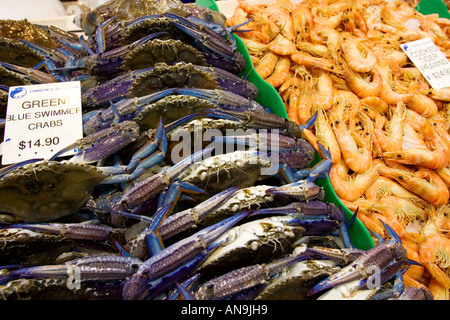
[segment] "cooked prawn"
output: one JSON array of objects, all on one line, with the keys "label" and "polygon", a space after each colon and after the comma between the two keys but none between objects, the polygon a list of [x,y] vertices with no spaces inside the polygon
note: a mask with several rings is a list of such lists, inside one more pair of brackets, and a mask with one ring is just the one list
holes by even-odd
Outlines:
[{"label": "cooked prawn", "polygon": [[[400,163],[404,164],[421,166],[426,168],[438,170],[446,166],[448,162],[448,158],[447,154],[440,141],[435,139],[427,143],[431,146],[427,148],[422,147],[418,147],[393,151],[388,151],[383,154],[384,157],[390,158]],[[407,124],[405,124],[405,128],[409,128]]]},{"label": "cooked prawn", "polygon": [[397,91],[392,88],[396,88],[392,75],[392,73],[389,67],[376,67],[382,78],[382,84],[380,92],[379,97],[389,104],[395,105],[400,102],[407,103],[412,97],[414,93],[403,92]]},{"label": "cooked prawn", "polygon": [[430,203],[437,206],[442,206],[448,202],[450,194],[446,185],[438,175],[431,170],[427,169],[423,169],[413,172],[391,168],[385,169],[382,174],[396,181],[404,187]]},{"label": "cooked prawn", "polygon": [[407,106],[421,115],[425,117],[429,117],[433,115],[438,112],[438,107],[435,101],[431,98],[426,95],[418,93],[415,93],[407,103]]},{"label": "cooked prawn", "polygon": [[316,111],[320,109],[325,110],[330,109],[334,100],[334,93],[333,82],[332,78],[329,73],[325,72],[320,72],[316,78],[317,80],[315,84],[311,93],[311,98],[312,108]]},{"label": "cooked prawn", "polygon": [[276,54],[270,51],[263,56],[258,64],[255,68],[256,72],[264,79],[268,77],[274,71],[279,58],[279,55]]},{"label": "cooked prawn", "polygon": [[[333,112],[331,116],[334,132],[340,148],[342,156],[342,158],[347,166],[352,170],[359,173],[365,172],[372,164],[372,149],[366,137],[355,130],[352,130],[344,121],[344,111],[345,107],[341,104],[334,108],[335,112]],[[348,116],[351,120],[352,117]]]},{"label": "cooked prawn", "polygon": [[434,300],[450,300],[450,288],[443,285],[440,282],[433,278],[434,279],[431,279],[428,285],[428,289],[429,289],[434,298]]},{"label": "cooked prawn", "polygon": [[349,201],[354,201],[362,196],[367,189],[371,186],[381,173],[380,166],[381,160],[374,160],[370,168],[361,173],[349,174],[349,169],[342,158],[340,162],[333,164],[329,175],[330,181],[337,195],[342,199]]},{"label": "cooked prawn", "polygon": [[310,9],[306,6],[298,3],[299,4],[294,4],[291,14],[293,25],[294,34],[298,35],[295,40],[298,42],[302,39],[307,39],[310,27],[313,26],[313,17]]},{"label": "cooked prawn", "polygon": [[398,103],[394,109],[391,109],[390,115],[390,119],[388,120],[380,114],[376,115],[375,119],[374,132],[378,143],[383,151],[393,151],[402,149],[403,139],[403,122],[405,111],[404,105],[402,103]]},{"label": "cooked prawn", "polygon": [[445,87],[447,88],[437,89],[426,89],[420,90],[420,93],[424,94],[434,99],[439,100],[446,101],[450,101],[450,87]]},{"label": "cooked prawn", "polygon": [[420,257],[422,263],[430,273],[436,281],[446,288],[450,288],[450,279],[449,275],[450,259],[450,240],[438,234],[434,234],[429,237],[421,244],[420,249]]},{"label": "cooked prawn", "polygon": [[296,52],[297,50],[295,44],[291,41],[286,38],[281,34],[279,34],[267,45],[268,49],[277,54],[282,55],[290,55]]},{"label": "cooked prawn", "polygon": [[372,108],[376,111],[381,114],[385,114],[388,110],[389,105],[383,100],[381,98],[372,96],[370,97],[364,98],[360,100],[361,105],[364,106],[368,106]]},{"label": "cooked prawn", "polygon": [[[421,206],[427,206],[427,202],[415,194],[409,191],[404,187],[392,179],[383,176],[379,176],[367,189],[364,193],[364,196],[368,199],[374,200],[378,200],[382,197],[386,195],[393,195],[401,197]],[[381,174],[383,174],[383,167],[381,167]]]},{"label": "cooked prawn", "polygon": [[344,74],[344,78],[347,82],[352,91],[361,98],[377,97],[380,92],[382,84],[382,80],[381,76],[378,72],[366,73],[368,74],[355,72],[351,70],[347,70]]},{"label": "cooked prawn", "polygon": [[280,57],[276,64],[275,68],[271,75],[264,79],[271,85],[276,88],[283,84],[287,79],[289,75],[289,73],[291,61],[289,57],[283,56],[281,57]]},{"label": "cooked prawn", "polygon": [[300,65],[310,68],[317,68],[322,70],[336,73],[340,73],[341,71],[339,67],[333,60],[325,58],[315,57],[302,52],[297,52],[290,55],[291,60]]},{"label": "cooked prawn", "polygon": [[351,36],[345,35],[341,45],[346,63],[352,70],[359,72],[368,72],[372,70],[375,66],[377,62],[376,58],[371,52],[363,43],[363,42]]},{"label": "cooked prawn", "polygon": [[315,135],[320,144],[326,148],[329,151],[332,163],[338,163],[341,158],[341,151],[339,145],[332,128],[330,124],[330,121],[324,109],[318,111],[318,114],[314,125],[315,131]]}]

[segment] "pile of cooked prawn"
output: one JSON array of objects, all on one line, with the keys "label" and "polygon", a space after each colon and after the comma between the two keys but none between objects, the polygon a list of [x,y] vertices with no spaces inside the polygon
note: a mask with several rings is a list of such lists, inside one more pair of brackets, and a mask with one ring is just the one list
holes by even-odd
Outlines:
[{"label": "pile of cooked prawn", "polygon": [[289,0],[278,0],[265,4],[253,4],[244,0],[238,0],[234,13],[226,22],[231,26],[250,21],[239,28],[237,33],[246,45],[255,68],[259,75],[277,89],[284,102],[289,119],[303,125],[317,112],[317,118],[313,127],[304,131],[304,135],[321,153],[318,143],[329,149],[333,165],[329,176],[332,186],[343,203],[359,217],[366,227],[383,238],[387,237],[382,221],[391,226],[401,238],[410,258],[423,265],[411,266],[404,275],[405,285],[414,287],[427,286],[436,299],[449,299],[450,279],[450,211],[449,207],[450,169],[450,88],[434,90],[401,49],[400,44],[429,37],[446,57],[450,57],[450,21],[435,14],[424,15],[416,11],[413,4],[398,0],[390,1],[310,0],[294,3]]}]

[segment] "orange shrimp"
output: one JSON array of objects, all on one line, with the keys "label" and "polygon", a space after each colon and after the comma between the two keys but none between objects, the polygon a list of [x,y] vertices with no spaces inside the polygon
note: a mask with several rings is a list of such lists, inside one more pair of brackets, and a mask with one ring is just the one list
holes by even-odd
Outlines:
[{"label": "orange shrimp", "polygon": [[[365,172],[372,164],[372,149],[366,138],[361,135],[344,122],[344,112],[345,106],[341,105],[333,107],[333,113],[331,114],[334,132],[340,148],[342,158],[347,166],[352,170],[358,173]],[[349,119],[353,119],[350,115]]]},{"label": "orange shrimp", "polygon": [[341,151],[339,145],[332,128],[330,124],[330,121],[325,110],[322,109],[318,111],[316,120],[314,125],[315,131],[315,135],[320,144],[325,147],[325,149],[329,150],[330,156],[333,163],[338,163],[341,158]]},{"label": "orange shrimp", "polygon": [[396,181],[405,188],[419,196],[431,204],[438,206],[442,206],[448,202],[450,194],[446,184],[439,177],[436,173],[428,169],[423,169],[413,172],[391,168],[383,170],[382,174]]},{"label": "orange shrimp", "polygon": [[450,282],[449,271],[450,263],[449,259],[450,255],[450,240],[438,234],[433,234],[426,239],[420,246],[420,250],[419,252],[422,264],[423,264],[437,282],[446,288],[450,288]]},{"label": "orange shrimp", "polygon": [[320,11],[318,11],[324,9],[316,6],[311,9],[311,12],[313,17],[314,25],[317,25],[322,27],[326,27],[331,29],[335,29],[340,25],[342,20],[343,12],[340,12],[335,14],[331,16],[322,16]]},{"label": "orange shrimp", "polygon": [[450,300],[450,288],[443,285],[440,282],[433,278],[434,279],[431,279],[428,285],[428,288],[434,298],[434,300]]},{"label": "orange shrimp", "polygon": [[423,94],[417,93],[415,93],[407,103],[407,106],[421,115],[425,117],[429,117],[433,115],[438,112],[438,107],[435,101],[431,98]]},{"label": "orange shrimp", "polygon": [[[377,141],[380,145],[383,151],[393,151],[402,149],[403,139],[403,122],[405,111],[404,105],[402,103],[398,103],[394,109],[391,109],[391,113],[389,121],[382,115],[376,115],[375,120],[374,131]],[[385,125],[387,127],[384,129]]]},{"label": "orange shrimp", "polygon": [[362,106],[368,106],[372,108],[376,111],[382,114],[385,114],[388,110],[389,105],[383,100],[381,98],[372,96],[370,97],[364,98],[360,100],[360,102]]},{"label": "orange shrimp", "polygon": [[315,26],[310,32],[310,36],[313,44],[317,44],[321,45],[324,44],[328,48],[327,53],[327,58],[332,58],[330,59],[338,60],[341,49],[342,38],[338,31],[334,29],[321,26]]},{"label": "orange shrimp", "polygon": [[275,5],[269,5],[264,9],[264,15],[268,17],[269,21],[273,22],[280,30],[280,32],[284,37],[293,42],[295,39],[294,28],[292,18],[290,12],[279,6]]},{"label": "orange shrimp", "polygon": [[349,169],[342,158],[341,161],[332,165],[329,176],[330,181],[337,195],[342,199],[349,201],[354,201],[362,196],[378,177],[381,173],[380,166],[381,161],[377,159],[373,161],[373,165],[364,172],[357,174],[349,174]]},{"label": "orange shrimp", "polygon": [[320,109],[327,110],[331,108],[334,98],[333,80],[329,73],[325,72],[320,72],[318,76],[316,77],[317,81],[313,88],[311,96],[311,101],[314,112]]},{"label": "orange shrimp", "polygon": [[288,97],[288,103],[287,112],[288,118],[298,124],[300,124],[300,121],[298,115],[298,110],[297,108],[298,102],[300,95],[300,91],[297,85],[294,84],[291,88]]},{"label": "orange shrimp", "polygon": [[437,89],[423,89],[419,91],[419,92],[432,98],[438,100],[446,101],[450,101],[450,87],[445,87],[447,88]]},{"label": "orange shrimp", "polygon": [[269,50],[266,44],[250,39],[245,38],[241,38],[249,52],[249,54],[257,57],[261,57],[265,55],[268,51]]},{"label": "orange shrimp", "polygon": [[332,60],[326,58],[314,57],[305,53],[301,52],[297,52],[290,55],[291,60],[299,65],[301,65],[310,68],[315,68],[320,69],[326,71],[337,73],[341,73],[340,67]]},{"label": "orange shrimp", "polygon": [[300,123],[301,124],[305,124],[310,118],[311,120],[312,112],[311,97],[308,95],[303,94],[300,98],[297,107],[298,116]]},{"label": "orange shrimp", "polygon": [[[404,273],[413,279],[415,280],[419,280],[423,277],[425,269],[425,267],[421,265],[410,265],[409,269]],[[403,245],[407,251],[407,258],[416,262],[420,263],[420,258],[419,253],[406,246],[402,243]]]},{"label": "orange shrimp", "polygon": [[450,168],[447,166],[435,171],[437,175],[444,181],[449,188],[450,188]]},{"label": "orange shrimp", "polygon": [[395,85],[390,68],[388,67],[380,68],[382,67],[377,67],[378,71],[382,78],[382,84],[380,92],[379,97],[389,104],[395,105],[399,102],[406,103],[413,97],[413,93],[406,92],[402,92],[394,90]]},{"label": "orange shrimp", "polygon": [[382,84],[382,79],[380,74],[376,71],[368,74],[359,73],[349,70],[344,73],[344,78],[347,82],[351,90],[357,95],[361,98],[376,97],[380,92]]},{"label": "orange shrimp", "polygon": [[[428,148],[419,147],[401,150],[384,152],[383,156],[391,159],[403,164],[421,166],[426,168],[438,170],[446,166],[448,162],[448,157],[445,150],[442,145],[438,140],[433,140],[433,142],[430,142],[430,147]],[[407,123],[404,127],[408,128]]]},{"label": "orange shrimp", "polygon": [[267,45],[268,49],[269,49],[273,52],[280,55],[290,55],[296,52],[297,51],[296,47],[294,43],[283,36],[283,35],[279,34]]},{"label": "orange shrimp", "polygon": [[255,68],[256,72],[264,79],[270,76],[275,69],[277,61],[278,61],[279,57],[280,56],[270,51],[265,55],[263,56],[258,64]]},{"label": "orange shrimp", "polygon": [[271,85],[276,88],[283,84],[287,79],[289,75],[291,61],[289,57],[283,56],[279,58],[278,62],[277,62],[274,70],[270,76],[264,79]]},{"label": "orange shrimp", "polygon": [[295,40],[299,42],[300,39],[304,39],[308,37],[310,27],[313,26],[313,17],[309,8],[301,3],[296,3],[298,4],[294,4],[291,14],[293,25],[293,31],[297,36]]},{"label": "orange shrimp", "polygon": [[[427,202],[415,194],[409,191],[404,187],[395,181],[386,177],[382,176],[377,177],[375,181],[370,185],[364,193],[364,195],[367,199],[376,201],[387,195],[392,195],[401,197],[410,201],[417,205],[425,207],[428,205]],[[381,166],[381,174],[383,174],[383,166]]]},{"label": "orange shrimp", "polygon": [[349,35],[345,35],[341,44],[341,45],[346,63],[352,70],[359,72],[368,72],[372,70],[375,66],[377,62],[376,58],[370,50],[359,40]]},{"label": "orange shrimp", "polygon": [[406,199],[402,198],[398,196],[389,195],[385,195],[377,202],[384,204],[390,208],[399,222],[405,227],[409,224],[417,220],[421,221],[425,221],[427,218],[427,212],[425,208]]}]

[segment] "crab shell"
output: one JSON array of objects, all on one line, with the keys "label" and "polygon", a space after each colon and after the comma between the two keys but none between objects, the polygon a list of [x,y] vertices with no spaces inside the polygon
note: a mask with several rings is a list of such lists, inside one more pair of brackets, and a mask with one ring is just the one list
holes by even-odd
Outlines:
[{"label": "crab shell", "polygon": [[199,272],[207,276],[223,274],[232,270],[249,265],[263,263],[270,257],[275,259],[283,254],[298,237],[303,236],[306,232],[304,228],[297,226],[289,226],[288,221],[292,218],[285,216],[273,216],[252,221],[234,227],[221,236],[217,241],[221,246],[213,252],[199,268]]},{"label": "crab shell", "polygon": [[41,222],[50,221],[73,213],[80,209],[87,201],[94,187],[106,177],[106,174],[91,166],[73,163],[65,161],[60,162],[52,161],[44,161],[31,164],[17,169],[6,175],[0,182],[0,212],[8,213],[14,215],[17,220],[28,222]]}]

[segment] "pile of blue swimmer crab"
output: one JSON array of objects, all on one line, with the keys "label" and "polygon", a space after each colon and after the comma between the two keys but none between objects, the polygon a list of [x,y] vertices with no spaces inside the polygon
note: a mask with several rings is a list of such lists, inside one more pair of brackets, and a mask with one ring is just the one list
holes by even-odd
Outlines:
[{"label": "pile of blue swimmer crab", "polygon": [[[331,164],[326,150],[322,149],[323,159],[313,166],[316,150],[302,138],[302,130],[314,124],[314,117],[303,127],[276,115],[255,100],[259,90],[241,74],[246,64],[231,36],[232,28],[225,28],[221,14],[204,8],[174,2],[143,1],[135,13],[132,9],[136,1],[111,1],[81,18],[84,34],[77,36],[55,28],[33,25],[26,21],[0,20],[0,92],[7,94],[9,86],[62,81],[82,81],[84,138],[58,152],[49,160],[35,159],[0,168],[0,251],[0,298],[7,299],[392,299],[433,299],[429,291],[404,287],[401,276],[414,261],[407,260],[406,251],[390,228],[391,240],[382,241],[368,251],[354,248],[349,240],[348,231],[356,216],[346,222],[341,208],[324,201],[324,190],[314,182],[327,176]],[[60,155],[71,149],[79,150],[71,157]],[[161,8],[164,3],[164,12],[154,12],[150,8]],[[189,152],[198,141],[202,142],[194,152]],[[124,12],[136,14],[123,16]]]}]

